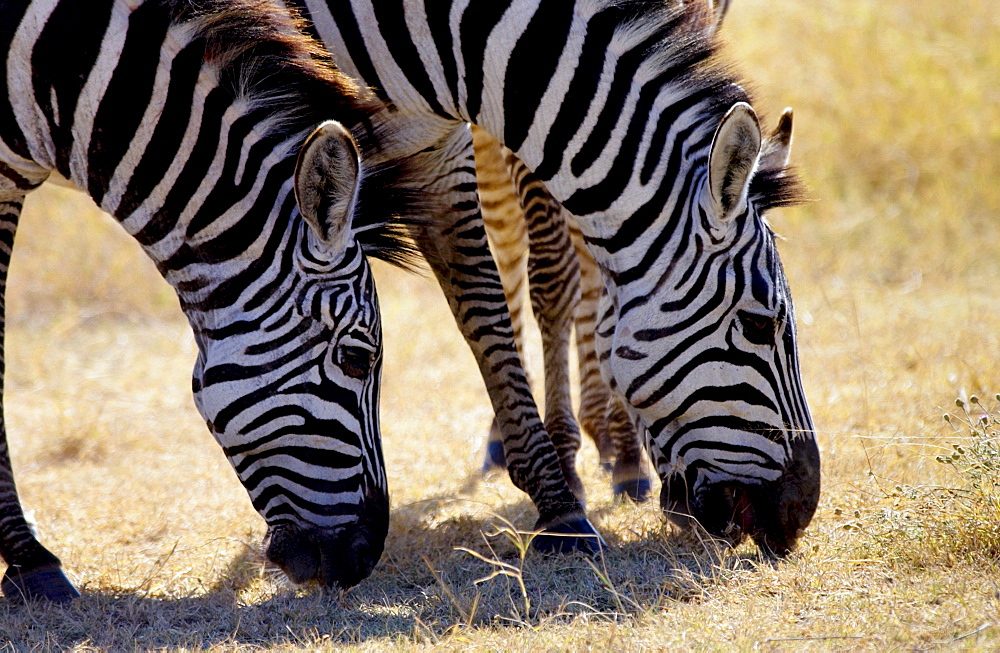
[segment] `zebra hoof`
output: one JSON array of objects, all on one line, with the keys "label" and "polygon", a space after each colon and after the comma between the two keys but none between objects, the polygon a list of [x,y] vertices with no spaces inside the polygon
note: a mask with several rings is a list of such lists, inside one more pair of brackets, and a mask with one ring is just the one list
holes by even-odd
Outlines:
[{"label": "zebra hoof", "polygon": [[651,484],[648,478],[640,478],[621,482],[613,485],[613,491],[616,498],[627,498],[637,503],[641,503],[646,501],[650,498],[651,492]]},{"label": "zebra hoof", "polygon": [[502,441],[496,440],[488,442],[486,450],[486,454],[482,469],[484,474],[497,469],[507,469],[507,464]]},{"label": "zebra hoof", "polygon": [[0,584],[0,591],[11,603],[22,604],[29,601],[46,600],[55,603],[67,603],[80,596],[80,592],[76,589],[59,567],[47,567],[19,574],[12,574],[9,567]]},{"label": "zebra hoof", "polygon": [[588,519],[584,518],[558,524],[547,529],[533,538],[531,544],[535,550],[547,555],[554,554],[582,553],[589,556],[595,556],[608,546]]}]

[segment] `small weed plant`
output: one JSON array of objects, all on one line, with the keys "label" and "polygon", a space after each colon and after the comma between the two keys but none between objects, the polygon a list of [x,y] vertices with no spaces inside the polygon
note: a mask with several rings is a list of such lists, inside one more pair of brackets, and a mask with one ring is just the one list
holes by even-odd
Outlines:
[{"label": "small weed plant", "polygon": [[941,481],[916,484],[898,484],[884,492],[889,505],[868,518],[860,515],[857,521],[846,524],[845,528],[867,535],[865,548],[875,548],[879,554],[919,566],[949,565],[961,560],[971,562],[986,560],[1000,561],[1000,393],[993,408],[986,407],[976,395],[955,401],[956,410],[942,416],[948,430],[936,439],[934,461],[944,467],[943,474],[935,474]]}]

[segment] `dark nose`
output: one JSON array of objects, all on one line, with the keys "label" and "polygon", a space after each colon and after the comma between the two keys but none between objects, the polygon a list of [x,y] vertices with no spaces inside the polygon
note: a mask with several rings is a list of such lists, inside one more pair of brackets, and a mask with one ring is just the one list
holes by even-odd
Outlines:
[{"label": "dark nose", "polygon": [[273,527],[269,531],[266,552],[267,559],[281,569],[296,584],[315,582],[327,587],[335,586],[345,589],[355,586],[370,575],[381,557],[388,528],[388,500],[376,506],[370,501],[366,502],[366,511],[358,522],[333,529],[327,529],[286,523]]},{"label": "dark nose", "polygon": [[695,520],[711,535],[736,547],[750,536],[766,557],[785,557],[791,552],[815,508],[815,502],[804,506],[801,496],[787,483],[770,482],[765,484],[748,486],[735,483],[718,483],[701,487],[689,498],[681,488],[665,484],[661,494],[661,505],[670,519],[682,527],[689,527]]}]

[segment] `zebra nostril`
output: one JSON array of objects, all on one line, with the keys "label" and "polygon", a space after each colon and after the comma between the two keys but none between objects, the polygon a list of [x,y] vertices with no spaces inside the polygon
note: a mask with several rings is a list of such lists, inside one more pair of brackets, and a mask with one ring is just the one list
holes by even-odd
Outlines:
[{"label": "zebra nostril", "polygon": [[348,589],[358,584],[371,574],[382,552],[381,542],[374,542],[371,534],[362,527],[349,531],[339,531],[325,534],[319,538],[319,554],[321,563],[316,571],[315,580],[327,587],[337,587]]}]

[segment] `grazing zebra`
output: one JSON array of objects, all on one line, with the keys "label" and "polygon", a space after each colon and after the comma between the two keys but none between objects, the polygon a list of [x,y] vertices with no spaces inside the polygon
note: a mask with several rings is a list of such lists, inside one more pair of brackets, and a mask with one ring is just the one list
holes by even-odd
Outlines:
[{"label": "grazing zebra", "polygon": [[[483,218],[497,262],[511,314],[515,339],[520,347],[523,328],[523,287],[530,288],[533,309],[541,308],[541,332],[545,366],[547,409],[555,398],[557,410],[572,417],[568,394],[551,391],[549,378],[568,379],[568,348],[570,317],[563,312],[576,310],[572,318],[576,329],[580,387],[579,423],[594,442],[603,467],[612,473],[612,486],[615,494],[639,501],[648,499],[650,484],[641,462],[641,448],[635,428],[600,376],[593,342],[601,284],[599,271],[572,216],[562,217],[564,210],[518,159],[479,127],[472,127],[479,189],[483,202]],[[506,466],[499,431],[494,424],[488,440],[483,471]],[[557,216],[544,227],[542,242],[528,241],[532,216]],[[720,26],[731,2],[708,0],[708,5],[715,13],[714,31]],[[530,247],[532,258],[525,266]],[[524,279],[529,266],[533,271]],[[509,176],[502,171],[509,167]]]},{"label": "grazing zebra", "polygon": [[[369,575],[382,553],[390,511],[377,418],[383,339],[375,288],[366,254],[404,265],[416,251],[401,238],[422,210],[406,190],[407,161],[382,158],[391,133],[364,128],[378,123],[384,105],[325,62],[327,55],[284,10],[262,0],[28,0],[0,3],[0,51],[5,52],[0,98],[0,290],[4,287],[23,197],[56,171],[86,191],[136,239],[176,291],[200,350],[193,374],[194,401],[268,526],[267,557],[295,581],[350,587]],[[0,421],[0,553],[7,564],[1,590],[11,600],[43,598],[64,602],[78,595],[55,556],[32,535],[17,497],[4,428]]]},{"label": "grazing zebra", "polygon": [[[575,217],[600,271],[605,289],[596,346],[603,376],[646,437],[647,450],[663,484],[660,506],[682,525],[696,519],[713,534],[738,542],[750,535],[764,551],[787,554],[813,516],[819,495],[819,453],[799,374],[791,297],[764,212],[796,200],[794,177],[761,157],[762,136],[749,96],[728,67],[719,63],[714,14],[702,3],[669,3],[640,0],[298,0],[337,63],[395,104],[394,118],[408,132],[413,152],[444,141],[468,151],[465,122],[478,124],[513,151]],[[504,436],[505,452],[511,465],[530,452]],[[454,173],[457,156],[442,162],[441,175]],[[471,203],[474,188],[452,186],[456,198],[465,190]],[[558,448],[560,434],[550,433]]]}]

